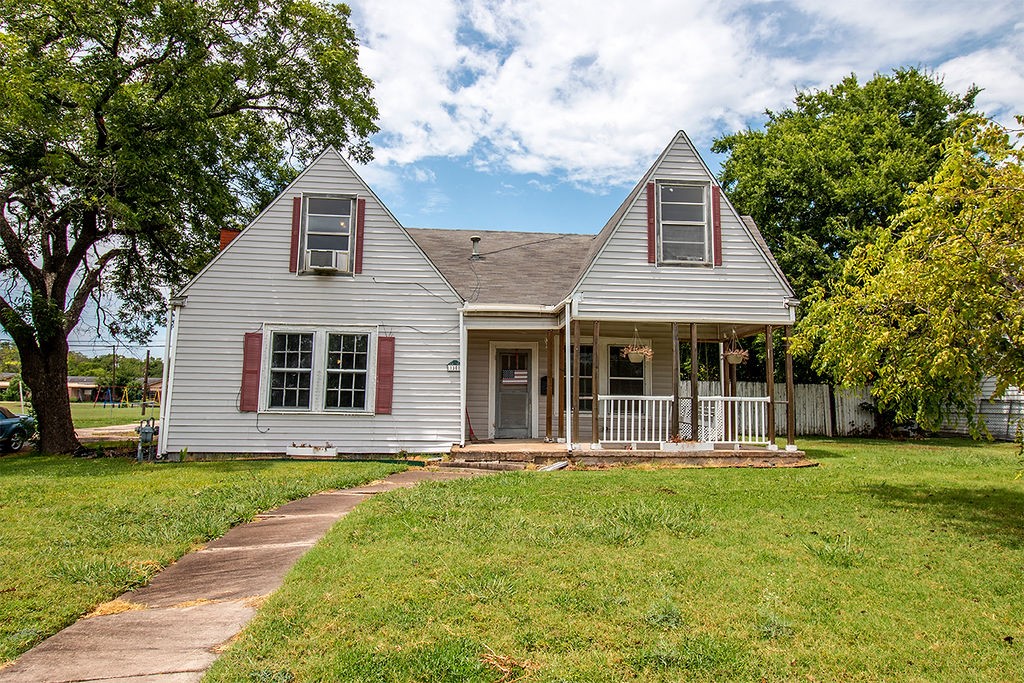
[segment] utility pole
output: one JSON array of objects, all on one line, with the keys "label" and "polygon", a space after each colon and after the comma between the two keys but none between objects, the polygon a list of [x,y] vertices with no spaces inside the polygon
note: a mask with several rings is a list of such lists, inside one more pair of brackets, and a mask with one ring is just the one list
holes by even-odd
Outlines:
[{"label": "utility pole", "polygon": [[147,349],[144,371],[144,378],[142,392],[142,398],[141,402],[142,406],[141,413],[144,417],[146,410],[146,406],[148,395],[148,385],[150,366],[151,351]]}]

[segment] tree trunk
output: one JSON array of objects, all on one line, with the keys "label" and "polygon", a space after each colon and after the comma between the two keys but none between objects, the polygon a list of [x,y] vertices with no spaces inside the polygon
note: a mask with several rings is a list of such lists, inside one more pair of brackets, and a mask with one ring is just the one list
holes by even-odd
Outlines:
[{"label": "tree trunk", "polygon": [[67,387],[68,359],[68,348],[66,340],[61,339],[40,347],[20,348],[23,380],[31,391],[31,400],[38,424],[39,434],[39,448],[41,452],[55,454],[71,454],[80,446],[76,437],[71,416],[70,403]]}]

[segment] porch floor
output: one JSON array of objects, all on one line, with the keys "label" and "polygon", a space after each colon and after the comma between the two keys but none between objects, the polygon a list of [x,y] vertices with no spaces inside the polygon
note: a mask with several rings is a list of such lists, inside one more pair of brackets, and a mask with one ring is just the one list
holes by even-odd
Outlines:
[{"label": "porch floor", "polygon": [[667,465],[705,467],[797,467],[816,466],[815,462],[808,460],[803,451],[770,450],[766,447],[751,445],[715,444],[713,449],[685,451],[664,451],[657,449],[592,448],[590,444],[579,444],[571,453],[567,452],[565,444],[540,440],[497,440],[492,443],[467,443],[465,447],[454,446],[450,453],[450,465],[469,466],[475,465],[490,469],[524,469],[531,465],[543,465],[565,460],[575,465],[586,466],[633,465]]}]

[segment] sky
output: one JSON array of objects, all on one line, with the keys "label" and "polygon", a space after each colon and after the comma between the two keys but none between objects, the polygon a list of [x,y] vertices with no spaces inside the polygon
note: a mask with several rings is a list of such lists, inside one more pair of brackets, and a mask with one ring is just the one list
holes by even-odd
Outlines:
[{"label": "sky", "polygon": [[709,151],[713,138],[764,124],[766,111],[788,107],[799,90],[824,89],[854,72],[861,81],[901,66],[918,66],[936,75],[951,90],[962,93],[973,83],[983,88],[976,104],[989,115],[1007,123],[1024,110],[1024,1],[814,0],[693,2],[688,0],[387,0],[351,0],[352,19],[361,43],[360,67],[374,82],[381,132],[374,137],[375,160],[358,171],[405,226],[587,233],[597,232],[678,129],[686,131],[714,173],[722,160]]},{"label": "sky", "polygon": [[[688,0],[351,0],[352,20],[361,44],[360,68],[374,81],[380,131],[374,138],[375,161],[356,168],[404,226],[596,233],[679,128],[686,131],[714,173],[722,160],[708,151],[715,137],[765,124],[764,111],[789,107],[797,90],[824,89],[854,72],[861,81],[904,65],[926,69],[961,94],[973,83],[983,88],[976,105],[988,115],[1007,124],[1024,111],[1024,0],[856,0],[808,0],[695,2]],[[162,329],[150,348],[163,355]],[[75,337],[91,341],[96,333],[83,328]],[[127,350],[144,357],[144,348]]]}]

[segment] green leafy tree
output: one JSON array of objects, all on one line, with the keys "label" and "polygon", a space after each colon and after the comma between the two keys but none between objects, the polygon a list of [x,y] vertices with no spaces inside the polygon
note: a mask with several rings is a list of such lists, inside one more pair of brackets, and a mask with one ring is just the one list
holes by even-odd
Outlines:
[{"label": "green leafy tree", "polygon": [[714,140],[712,151],[728,154],[719,177],[730,200],[740,212],[753,216],[799,296],[838,274],[851,249],[864,242],[873,226],[888,225],[911,187],[933,175],[940,161],[940,147],[974,106],[975,87],[962,96],[948,91],[936,78],[910,67],[885,75],[877,75],[862,85],[853,74],[827,90],[798,92],[792,107],[779,112],[768,111],[763,131],[750,129]]},{"label": "green leafy tree", "polygon": [[112,331],[139,341],[149,336],[163,303],[159,286],[176,286],[198,270],[215,250],[217,228],[235,223],[270,197],[295,173],[293,165],[331,144],[363,162],[372,156],[367,137],[376,131],[372,85],[357,66],[357,43],[346,6],[315,0],[155,0],[136,2],[105,0],[0,0],[0,241],[0,323],[16,343],[39,420],[41,449],[65,453],[77,447],[65,385],[69,336],[89,303],[110,292],[121,303]]},{"label": "green leafy tree", "polygon": [[[805,352],[817,345],[815,366],[845,386],[869,384],[879,407],[901,421],[914,419],[927,428],[939,428],[950,409],[971,415],[983,376],[995,376],[1000,393],[1009,385],[1024,386],[1024,155],[1020,133],[980,119],[966,122],[945,146],[941,164],[933,178],[914,188],[890,227],[882,226],[871,233],[872,240],[854,250],[830,296],[820,287],[812,294],[808,313],[801,323],[797,348]],[[973,418],[975,430],[982,426]]]}]

